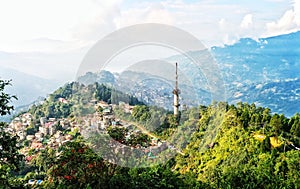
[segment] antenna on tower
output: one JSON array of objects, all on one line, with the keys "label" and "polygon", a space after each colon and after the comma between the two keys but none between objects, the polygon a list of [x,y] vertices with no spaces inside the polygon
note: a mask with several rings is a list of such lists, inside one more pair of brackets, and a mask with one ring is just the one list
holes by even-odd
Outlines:
[{"label": "antenna on tower", "polygon": [[176,83],[175,86],[175,90],[178,90],[178,64],[176,61],[176,69],[175,74],[176,72],[176,78],[175,76],[176,80],[175,78]]},{"label": "antenna on tower", "polygon": [[176,75],[175,79],[176,79],[175,83],[175,87],[173,91],[174,97],[174,116],[178,116],[179,112],[179,105],[180,107],[179,101],[179,97],[180,91],[178,87],[178,65],[176,61]]}]

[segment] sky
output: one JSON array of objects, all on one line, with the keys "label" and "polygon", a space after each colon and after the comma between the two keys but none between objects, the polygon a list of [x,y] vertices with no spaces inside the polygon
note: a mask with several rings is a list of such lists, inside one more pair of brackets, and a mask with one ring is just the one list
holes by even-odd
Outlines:
[{"label": "sky", "polygon": [[69,80],[76,75],[76,70],[88,49],[99,40],[110,33],[126,26],[143,23],[159,23],[172,25],[191,33],[204,43],[208,48],[214,46],[222,46],[226,44],[233,44],[241,38],[248,37],[255,39],[289,33],[300,30],[300,0],[182,0],[85,0],[0,0],[0,67],[6,67],[44,78],[53,79]]}]

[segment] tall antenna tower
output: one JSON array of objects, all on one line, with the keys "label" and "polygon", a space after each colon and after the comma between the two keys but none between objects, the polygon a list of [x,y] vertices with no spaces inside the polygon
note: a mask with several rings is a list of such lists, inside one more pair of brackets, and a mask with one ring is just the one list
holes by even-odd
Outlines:
[{"label": "tall antenna tower", "polygon": [[174,97],[174,116],[178,116],[179,112],[179,106],[180,106],[179,102],[179,98],[180,90],[178,88],[178,65],[176,61],[176,80],[175,87],[173,91]]}]

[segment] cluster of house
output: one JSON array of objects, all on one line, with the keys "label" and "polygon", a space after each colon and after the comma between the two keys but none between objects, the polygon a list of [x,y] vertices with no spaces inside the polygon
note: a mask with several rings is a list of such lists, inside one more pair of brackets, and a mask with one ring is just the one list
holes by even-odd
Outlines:
[{"label": "cluster of house", "polygon": [[[117,105],[110,105],[105,102],[101,101],[95,103],[95,108],[102,107],[104,111],[100,114],[101,113],[97,112],[93,115],[83,117],[81,122],[73,121],[69,120],[65,118],[60,119],[52,118],[41,117],[39,122],[35,121],[30,113],[25,113],[13,119],[9,125],[6,129],[6,131],[18,136],[21,141],[27,140],[29,144],[27,148],[30,149],[43,149],[46,145],[50,147],[57,147],[63,144],[68,141],[72,140],[72,136],[62,131],[68,130],[72,132],[80,132],[86,127],[94,125],[104,129],[111,125],[119,125],[120,121],[115,119],[115,117],[113,114],[113,109]],[[122,107],[125,112],[131,113],[133,108],[134,107],[124,103],[122,103],[118,106]],[[66,99],[61,98],[58,100],[62,103],[69,103]],[[27,129],[31,129],[30,133]],[[36,122],[36,125],[33,124]]]},{"label": "cluster of house", "polygon": [[[67,142],[72,140],[74,136],[67,134],[71,132],[74,133],[78,132],[81,133],[84,129],[93,127],[105,133],[107,133],[106,129],[110,126],[127,128],[128,132],[126,134],[125,138],[128,139],[133,136],[137,135],[141,133],[136,127],[124,121],[117,119],[114,114],[114,108],[120,108],[127,113],[132,113],[134,106],[125,103],[121,103],[118,105],[112,104],[108,104],[102,101],[94,103],[96,110],[101,106],[102,111],[96,111],[96,113],[79,118],[81,121],[76,121],[65,118],[60,119],[41,117],[39,121],[35,121],[30,113],[26,113],[14,118],[7,129],[12,133],[18,135],[21,141],[27,141],[27,146],[21,152],[26,155],[31,149],[40,150],[45,149],[46,145],[48,147],[56,148]],[[148,148],[142,147],[142,145],[137,145],[133,148],[141,150],[145,154],[151,153],[156,154],[168,148],[167,142],[157,140],[152,138]],[[119,145],[111,144],[111,148],[116,152],[122,154],[126,153],[128,150],[125,145]],[[59,99],[63,103],[67,103],[68,101],[64,99]],[[28,132],[28,128],[35,128],[34,131]],[[32,124],[36,122],[37,126]]]},{"label": "cluster of house", "polygon": [[[10,133],[15,134],[19,137],[20,141],[28,141],[28,146],[25,147],[23,153],[31,149],[44,149],[46,145],[50,147],[57,147],[68,141],[72,140],[72,136],[68,134],[63,134],[62,131],[57,129],[59,124],[63,130],[69,130],[74,131],[79,126],[74,126],[72,127],[68,120],[64,119],[60,119],[52,118],[47,119],[44,117],[40,118],[40,123],[37,125],[33,125],[33,119],[31,113],[25,113],[18,117],[14,118],[7,129]],[[27,129],[31,129],[30,133]],[[36,131],[36,127],[38,130]]]},{"label": "cluster of house", "polygon": [[20,137],[20,140],[24,140],[25,139],[27,135],[26,134],[26,128],[30,126],[32,122],[32,115],[29,113],[25,113],[18,117],[14,118],[7,128],[6,127],[6,131],[10,133],[15,134]]},{"label": "cluster of house", "polygon": [[109,126],[121,126],[121,120],[116,118],[113,111],[117,106],[122,109],[125,113],[132,113],[134,106],[124,103],[119,103],[119,105],[112,104],[108,104],[105,102],[101,101],[96,104],[96,108],[98,108],[100,106],[102,108],[102,112],[96,112],[94,116],[90,120],[91,123],[87,125],[99,126],[97,127],[103,130],[104,130]]}]

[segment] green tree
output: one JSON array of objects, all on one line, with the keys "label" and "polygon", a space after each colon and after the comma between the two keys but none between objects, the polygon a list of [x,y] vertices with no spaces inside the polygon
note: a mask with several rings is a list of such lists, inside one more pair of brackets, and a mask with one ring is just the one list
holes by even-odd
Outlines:
[{"label": "green tree", "polygon": [[13,95],[8,94],[4,92],[6,86],[10,85],[10,81],[0,80],[0,115],[2,116],[8,114],[10,114],[11,110],[13,110],[13,106],[11,105],[10,104],[11,101],[15,99],[16,101],[17,99],[17,97]]},{"label": "green tree", "polygon": [[55,158],[48,158],[44,153],[50,153],[49,157],[53,157],[51,152],[47,151],[41,154],[40,155],[43,161],[39,161],[39,165],[43,166],[47,166],[47,179],[44,185],[45,188],[109,188],[109,184],[110,180],[117,170],[117,166],[109,163],[105,161],[99,156],[90,148],[85,144],[79,141],[75,141],[73,142],[69,142],[65,144],[58,149],[58,153],[59,155]]},{"label": "green tree", "polygon": [[133,168],[129,170],[129,171],[131,186],[130,188],[143,188],[147,189],[158,188],[184,188],[183,185],[183,180],[179,178],[179,174],[173,172],[168,165],[157,165],[159,166],[155,166],[147,168]]},{"label": "green tree", "polygon": [[[3,122],[0,122],[0,189],[1,187],[5,188],[9,188],[13,183],[9,182],[13,180],[13,177],[12,172],[14,171],[18,171],[20,167],[20,164],[24,156],[19,153],[20,146],[18,144],[18,137],[12,135],[5,130],[7,126],[7,124]],[[6,81],[0,80],[0,115],[3,116],[9,114],[13,108],[14,107],[9,104],[13,99],[17,99],[15,96],[5,93],[4,90],[7,85],[10,85],[10,81]]]},{"label": "green tree", "polygon": [[293,136],[298,137],[300,137],[300,116],[298,113],[292,117],[289,122],[290,128],[290,132]]},{"label": "green tree", "polygon": [[125,141],[125,137],[127,130],[125,128],[121,127],[109,127],[107,130],[109,135],[114,139],[122,143],[126,142]]},{"label": "green tree", "polygon": [[279,132],[283,129],[285,120],[284,121],[284,117],[277,114],[274,114],[271,119],[270,122],[270,126],[272,127],[271,130],[276,136],[276,137],[281,133]]},{"label": "green tree", "polygon": [[133,108],[132,115],[135,120],[141,122],[145,122],[151,118],[151,115],[149,107],[144,105],[138,105]]}]

